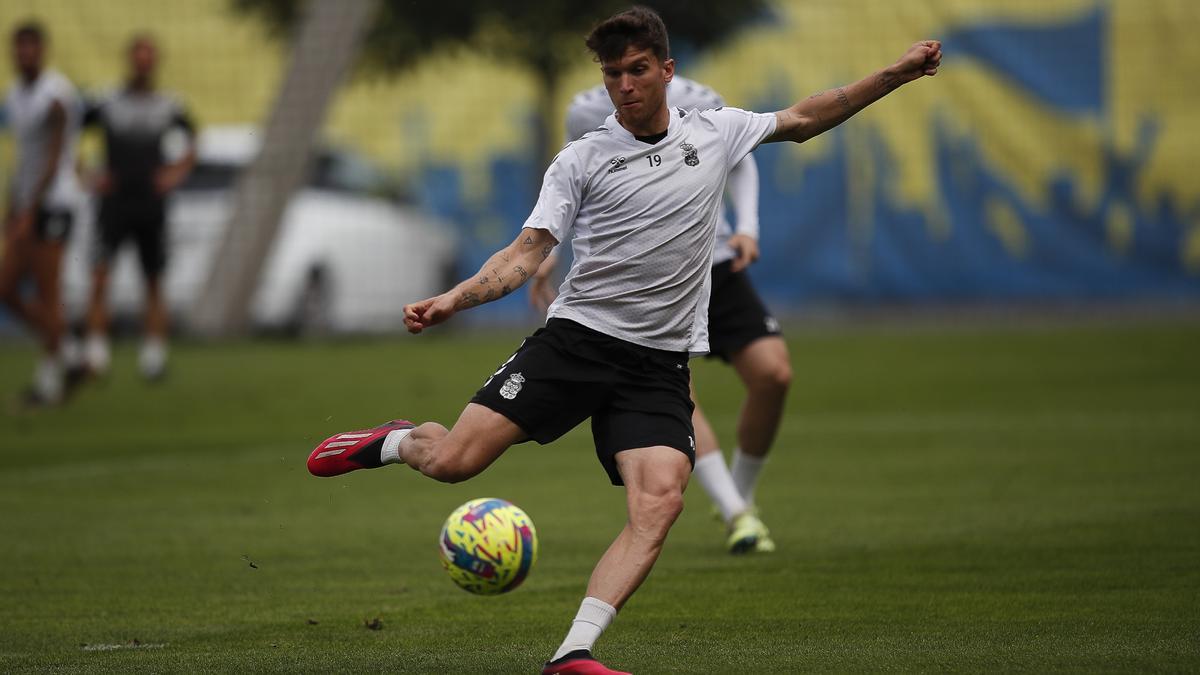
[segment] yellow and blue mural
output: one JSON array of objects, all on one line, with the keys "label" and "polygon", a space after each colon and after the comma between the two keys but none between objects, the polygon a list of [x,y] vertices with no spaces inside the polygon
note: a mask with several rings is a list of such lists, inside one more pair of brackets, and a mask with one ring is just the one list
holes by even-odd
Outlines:
[{"label": "yellow and blue mural", "polygon": [[[930,35],[943,39],[945,60],[939,77],[913,84],[808,146],[767,145],[759,148],[763,257],[751,273],[773,304],[1056,300],[1073,299],[1195,298],[1200,296],[1200,180],[1188,174],[1200,147],[1199,88],[1182,73],[1200,74],[1200,56],[1190,36],[1200,25],[1200,3],[1142,2],[1059,2],[1019,3],[943,2],[916,9],[871,0],[785,4],[775,25],[762,26],[720,54],[710,55],[692,75],[719,88],[730,102],[758,110],[777,109],[808,93],[856,78],[895,57],[913,39]],[[480,203],[466,195],[455,166],[430,166],[423,179],[430,206],[463,223],[501,219],[505,233],[520,227],[531,198],[524,178],[536,168],[518,155],[494,158],[489,198]],[[494,245],[485,228],[468,266],[481,261]]]}]

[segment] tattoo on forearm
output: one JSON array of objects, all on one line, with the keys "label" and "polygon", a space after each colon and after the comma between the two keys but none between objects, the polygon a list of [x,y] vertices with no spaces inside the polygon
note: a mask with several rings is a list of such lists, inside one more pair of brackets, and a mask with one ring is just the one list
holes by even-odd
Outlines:
[{"label": "tattoo on forearm", "polygon": [[877,78],[877,86],[885,91],[889,92],[897,88],[899,85],[895,76],[886,72],[880,72]]},{"label": "tattoo on forearm", "polygon": [[528,272],[524,267],[520,265],[516,265],[513,270],[518,273],[521,277],[522,282],[528,279]]},{"label": "tattoo on forearm", "polygon": [[533,241],[531,236],[527,236],[523,242],[523,246],[524,245],[530,246],[534,244],[534,241]]},{"label": "tattoo on forearm", "polygon": [[477,294],[473,292],[465,292],[456,306],[456,309],[466,309],[478,306],[482,302]]},{"label": "tattoo on forearm", "polygon": [[553,249],[553,245],[548,244],[543,247],[542,252],[542,259],[544,260],[548,258]]},{"label": "tattoo on forearm", "polygon": [[839,87],[835,92],[838,103],[841,105],[844,111],[849,112],[852,110],[851,104],[843,88]]}]

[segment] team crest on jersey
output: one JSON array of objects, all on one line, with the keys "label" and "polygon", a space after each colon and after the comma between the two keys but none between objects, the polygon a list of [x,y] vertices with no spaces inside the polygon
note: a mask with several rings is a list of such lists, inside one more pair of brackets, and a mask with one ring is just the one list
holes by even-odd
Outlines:
[{"label": "team crest on jersey", "polygon": [[685,164],[689,166],[696,166],[699,164],[698,151],[692,144],[684,143],[679,146],[682,151],[683,151]]},{"label": "team crest on jersey", "polygon": [[622,171],[628,168],[625,157],[618,157],[610,160],[610,167],[607,173],[611,174],[617,172]]},{"label": "team crest on jersey", "polygon": [[504,383],[499,391],[500,395],[506,399],[510,400],[514,399],[521,390],[525,379],[522,374],[518,372],[510,375]]}]

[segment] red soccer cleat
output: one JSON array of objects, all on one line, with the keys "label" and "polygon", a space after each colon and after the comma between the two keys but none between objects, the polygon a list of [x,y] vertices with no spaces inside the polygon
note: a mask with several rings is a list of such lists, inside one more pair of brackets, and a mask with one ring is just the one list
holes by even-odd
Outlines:
[{"label": "red soccer cleat", "polygon": [[577,650],[569,653],[557,660],[546,663],[542,670],[542,675],[631,675],[630,673],[610,669],[594,659],[589,650]]},{"label": "red soccer cleat", "polygon": [[415,428],[414,424],[405,420],[393,420],[374,428],[340,433],[325,440],[314,449],[307,460],[307,468],[313,475],[323,477],[332,477],[360,469],[375,468],[382,466],[381,451],[385,438],[391,431]]}]

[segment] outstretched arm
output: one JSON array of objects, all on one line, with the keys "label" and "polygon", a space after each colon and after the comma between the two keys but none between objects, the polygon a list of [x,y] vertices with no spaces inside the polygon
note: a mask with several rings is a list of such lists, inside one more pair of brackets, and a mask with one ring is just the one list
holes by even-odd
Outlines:
[{"label": "outstretched arm", "polygon": [[793,141],[799,143],[814,137],[842,123],[858,112],[902,85],[925,76],[935,76],[941,59],[941,42],[933,40],[917,42],[894,64],[852,84],[813,95],[784,110],[776,112],[777,123],[776,130],[763,142]]},{"label": "outstretched arm", "polygon": [[738,254],[731,266],[734,272],[741,271],[759,258],[758,238],[759,234],[758,209],[759,182],[756,162],[752,154],[747,156],[730,170],[727,183],[727,190],[735,217],[735,231],[728,243]]},{"label": "outstretched arm", "polygon": [[444,322],[457,312],[503,297],[520,287],[533,275],[559,242],[546,230],[534,228],[523,228],[517,238],[508,246],[492,255],[475,276],[462,282],[449,291],[438,296],[404,306],[404,322],[409,332],[416,334],[429,327]]}]

